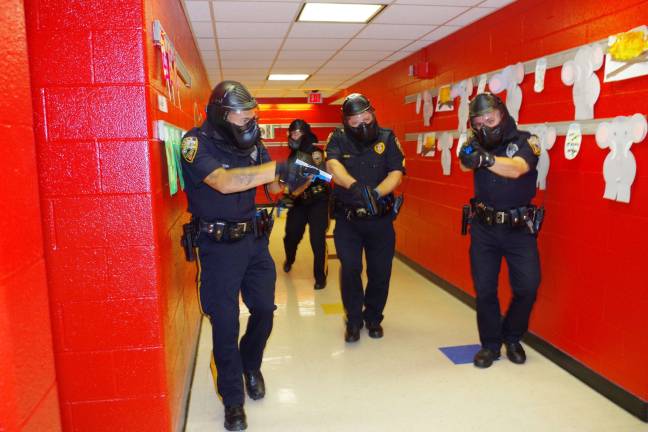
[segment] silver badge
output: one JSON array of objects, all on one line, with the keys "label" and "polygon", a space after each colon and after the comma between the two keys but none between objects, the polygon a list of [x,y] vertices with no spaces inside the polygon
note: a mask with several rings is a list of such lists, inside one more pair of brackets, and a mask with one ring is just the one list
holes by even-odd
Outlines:
[{"label": "silver badge", "polygon": [[509,143],[506,149],[506,153],[507,157],[511,158],[518,152],[519,148],[516,143]]}]

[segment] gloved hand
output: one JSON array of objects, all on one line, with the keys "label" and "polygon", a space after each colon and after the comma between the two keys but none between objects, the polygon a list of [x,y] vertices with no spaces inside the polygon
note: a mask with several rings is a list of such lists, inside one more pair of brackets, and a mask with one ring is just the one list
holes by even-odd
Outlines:
[{"label": "gloved hand", "polygon": [[380,204],[379,199],[380,197],[378,191],[363,183],[357,181],[348,188],[352,195],[353,202],[357,209],[357,211],[364,210],[367,215],[374,216],[378,214]]},{"label": "gloved hand", "polygon": [[294,198],[290,195],[284,195],[279,201],[279,206],[282,207],[290,209],[294,206]]},{"label": "gloved hand", "polygon": [[462,147],[459,154],[459,158],[461,162],[466,168],[475,169],[482,167],[489,167],[495,164],[495,157],[483,149],[475,140]]},{"label": "gloved hand", "polygon": [[295,163],[295,159],[280,162],[276,162],[275,176],[278,176],[279,180],[290,185],[295,185],[302,184],[307,181],[309,176],[318,174],[319,171],[316,168],[300,166]]}]

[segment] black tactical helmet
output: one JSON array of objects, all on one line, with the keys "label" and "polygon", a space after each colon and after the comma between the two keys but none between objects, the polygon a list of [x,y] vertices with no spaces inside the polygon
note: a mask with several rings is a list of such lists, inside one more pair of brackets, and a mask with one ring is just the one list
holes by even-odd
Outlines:
[{"label": "black tactical helmet", "polygon": [[471,118],[483,115],[496,109],[498,109],[504,114],[508,114],[505,106],[501,99],[497,96],[490,93],[480,93],[474,98],[470,101],[469,108],[469,117]]},{"label": "black tactical helmet", "polygon": [[342,105],[342,111],[344,116],[347,117],[359,114],[369,110],[373,112],[373,108],[370,102],[364,95],[357,93],[353,93],[346,97],[346,98]]},{"label": "black tactical helmet", "polygon": [[229,137],[233,139],[237,148],[245,153],[248,153],[254,150],[254,145],[259,141],[260,135],[260,131],[255,118],[251,120],[243,126],[238,126],[226,120],[228,112],[237,112],[251,110],[257,107],[257,102],[245,87],[240,82],[227,80],[220,83],[213,89],[207,108],[207,113],[208,121],[214,126],[225,132]]},{"label": "black tactical helmet", "polygon": [[289,128],[289,132],[294,132],[292,131],[298,130],[302,132],[303,134],[307,134],[310,130],[310,126],[305,120],[301,119],[295,119],[290,123]]}]

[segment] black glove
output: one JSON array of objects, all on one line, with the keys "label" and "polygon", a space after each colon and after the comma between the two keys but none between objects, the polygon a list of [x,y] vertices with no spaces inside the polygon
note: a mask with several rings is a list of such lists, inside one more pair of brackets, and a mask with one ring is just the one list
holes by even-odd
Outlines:
[{"label": "black glove", "polygon": [[279,201],[279,206],[282,207],[290,209],[294,206],[294,198],[290,195],[284,195]]},{"label": "black glove", "polygon": [[475,140],[462,147],[459,154],[459,158],[461,162],[466,168],[475,169],[482,167],[486,167],[487,168],[495,164],[495,157],[483,149]]},{"label": "black glove", "polygon": [[379,206],[380,204],[378,191],[365,184],[356,181],[348,188],[352,195],[353,203],[357,209],[356,213],[366,213],[366,215],[375,216],[379,213]]},{"label": "black glove", "polygon": [[276,162],[275,176],[278,176],[280,181],[287,183],[290,185],[299,185],[304,183],[308,178],[308,176],[315,175],[319,172],[316,168],[300,166],[295,163],[295,159],[281,162]]}]

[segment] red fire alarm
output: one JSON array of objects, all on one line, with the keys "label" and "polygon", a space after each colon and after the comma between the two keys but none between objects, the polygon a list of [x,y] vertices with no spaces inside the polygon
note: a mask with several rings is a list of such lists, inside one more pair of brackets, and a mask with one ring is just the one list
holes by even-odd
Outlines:
[{"label": "red fire alarm", "polygon": [[414,74],[417,78],[424,79],[433,78],[434,74],[433,68],[431,63],[427,62],[418,62],[414,67]]},{"label": "red fire alarm", "polygon": [[321,92],[313,91],[308,94],[307,99],[307,103],[314,104],[321,104],[323,101]]}]

